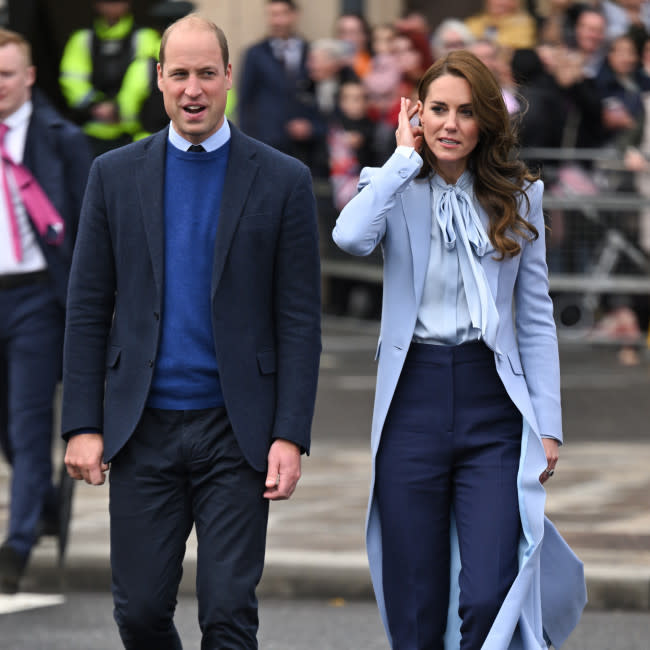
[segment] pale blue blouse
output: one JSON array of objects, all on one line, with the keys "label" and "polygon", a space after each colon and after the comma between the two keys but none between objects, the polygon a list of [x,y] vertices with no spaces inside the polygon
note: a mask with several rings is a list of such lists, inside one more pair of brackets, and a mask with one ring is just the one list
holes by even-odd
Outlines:
[{"label": "pale blue blouse", "polygon": [[436,173],[431,178],[431,242],[428,266],[422,300],[418,312],[413,341],[441,345],[457,345],[471,341],[482,339],[495,350],[498,313],[480,262],[481,257],[494,251],[476,208],[476,201],[473,192],[473,176],[467,169],[455,184],[448,184]]}]

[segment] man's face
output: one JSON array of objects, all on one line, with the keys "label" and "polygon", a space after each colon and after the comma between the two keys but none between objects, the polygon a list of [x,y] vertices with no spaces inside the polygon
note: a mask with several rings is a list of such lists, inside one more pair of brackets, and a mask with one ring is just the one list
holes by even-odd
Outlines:
[{"label": "man's face", "polygon": [[217,131],[223,123],[228,90],[232,87],[232,73],[230,63],[225,69],[221,50],[215,34],[209,28],[189,24],[176,27],[169,35],[165,49],[164,67],[158,66],[158,86],[163,94],[165,109],[178,133],[193,144],[198,144]]},{"label": "man's face", "polygon": [[274,38],[287,39],[294,33],[297,21],[297,12],[291,6],[284,2],[272,2],[267,5],[267,19],[270,36]]},{"label": "man's face", "polygon": [[29,65],[24,52],[18,45],[11,43],[0,47],[0,121],[3,121],[21,107],[31,96],[31,88],[35,80],[35,68]]},{"label": "man's face", "polygon": [[585,11],[578,18],[575,29],[575,35],[578,49],[587,54],[592,54],[598,51],[602,45],[604,41],[606,30],[606,25],[604,17],[595,12]]}]

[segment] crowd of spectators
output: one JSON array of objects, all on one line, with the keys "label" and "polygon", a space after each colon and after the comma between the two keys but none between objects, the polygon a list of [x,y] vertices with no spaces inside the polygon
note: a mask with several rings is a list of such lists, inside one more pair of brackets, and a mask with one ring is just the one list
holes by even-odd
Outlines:
[{"label": "crowd of spectators", "polygon": [[[550,192],[561,195],[638,189],[650,184],[641,180],[649,175],[650,129],[645,118],[650,92],[650,2],[642,0],[527,0],[485,0],[482,11],[470,17],[451,17],[431,26],[424,15],[411,11],[392,22],[370,25],[364,16],[348,12],[338,17],[330,33],[311,43],[304,42],[305,77],[295,84],[294,102],[284,104],[287,125],[299,115],[311,124],[301,135],[305,161],[313,168],[325,233],[339,211],[354,192],[361,167],[381,164],[393,153],[400,96],[415,97],[419,77],[435,59],[454,49],[471,49],[499,80],[506,105],[518,128],[523,155],[532,148],[608,149],[616,172],[596,170],[593,161],[527,159],[530,165],[540,170]],[[553,230],[549,240],[549,264],[553,272],[587,273],[597,253],[598,232],[614,217],[556,210],[551,215]],[[650,217],[636,213],[620,222],[625,236],[647,252],[650,248]],[[240,116],[262,107],[253,95],[240,94]],[[250,87],[250,50],[245,54],[240,77],[241,87]],[[297,38],[299,11],[294,2],[281,2],[293,13],[291,36]],[[349,309],[349,296],[345,295],[336,302],[340,311]],[[300,147],[289,150],[301,157]]]}]

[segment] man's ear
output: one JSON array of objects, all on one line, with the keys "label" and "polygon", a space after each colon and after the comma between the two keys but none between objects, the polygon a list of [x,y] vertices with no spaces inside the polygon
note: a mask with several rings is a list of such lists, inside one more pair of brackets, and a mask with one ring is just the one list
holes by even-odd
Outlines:
[{"label": "man's ear", "polygon": [[33,86],[36,80],[36,68],[33,64],[27,68],[27,86],[31,87],[32,86]]},{"label": "man's ear", "polygon": [[162,71],[162,67],[160,63],[157,63],[157,83],[158,89],[162,92],[161,84],[162,80],[162,76],[163,72]]}]

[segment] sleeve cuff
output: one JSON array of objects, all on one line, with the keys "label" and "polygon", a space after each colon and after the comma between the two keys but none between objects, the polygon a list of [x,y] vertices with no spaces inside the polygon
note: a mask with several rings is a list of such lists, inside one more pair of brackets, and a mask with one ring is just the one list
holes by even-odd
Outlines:
[{"label": "sleeve cuff", "polygon": [[412,155],[415,150],[414,147],[407,146],[403,145],[400,145],[396,147],[396,152],[408,159],[411,158]]}]

